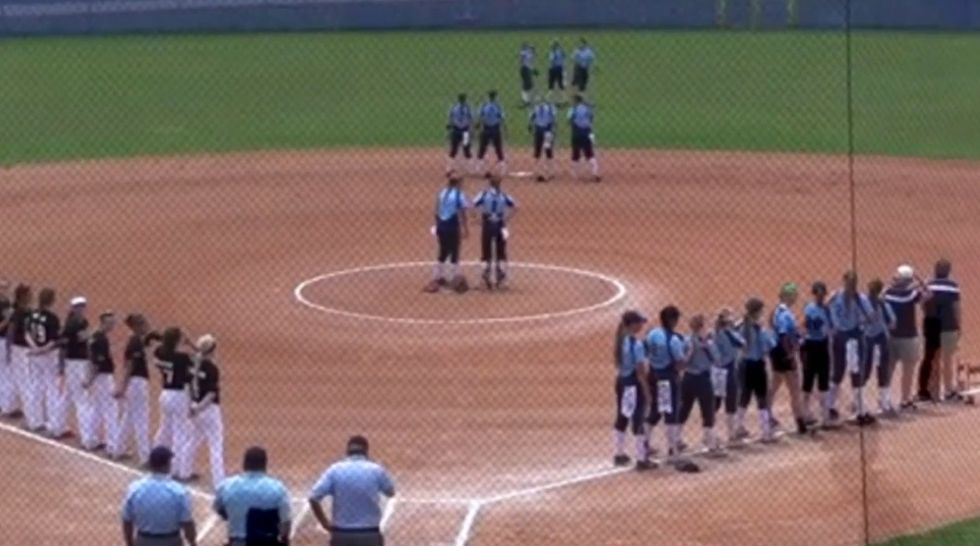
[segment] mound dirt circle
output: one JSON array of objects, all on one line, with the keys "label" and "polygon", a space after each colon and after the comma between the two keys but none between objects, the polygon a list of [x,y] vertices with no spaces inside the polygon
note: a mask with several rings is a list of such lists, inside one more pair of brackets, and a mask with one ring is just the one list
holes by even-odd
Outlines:
[{"label": "mound dirt circle", "polygon": [[485,288],[481,280],[481,265],[472,263],[465,264],[461,269],[473,288],[466,294],[457,294],[449,290],[434,294],[424,293],[421,288],[429,278],[432,265],[424,262],[412,262],[363,267],[327,273],[303,282],[293,291],[297,301],[313,309],[334,315],[358,319],[421,324],[469,324],[537,321],[583,314],[614,305],[626,295],[626,289],[620,281],[600,273],[559,266],[536,264],[512,264],[507,287],[502,290]]}]

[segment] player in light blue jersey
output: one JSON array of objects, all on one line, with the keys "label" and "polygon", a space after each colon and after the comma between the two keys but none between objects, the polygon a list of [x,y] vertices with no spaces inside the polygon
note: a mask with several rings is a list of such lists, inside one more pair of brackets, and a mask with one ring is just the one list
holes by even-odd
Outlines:
[{"label": "player in light blue jersey", "polygon": [[594,114],[592,106],[585,102],[581,94],[576,94],[573,100],[573,105],[568,114],[568,119],[571,127],[572,163],[572,174],[578,179],[580,175],[579,162],[583,155],[588,162],[591,170],[591,179],[596,182],[601,181],[598,161],[595,155],[595,138],[593,130]]},{"label": "player in light blue jersey", "polygon": [[[424,288],[425,292],[438,293],[441,287],[448,286],[460,293],[466,292],[469,288],[466,279],[460,272],[460,242],[468,236],[467,211],[471,206],[462,189],[462,178],[452,177],[448,181],[447,186],[438,193],[434,209],[435,226],[431,229],[438,242],[438,253],[431,282]],[[446,276],[445,267],[448,263],[450,275]]]},{"label": "player in light blue jersey", "polygon": [[526,42],[521,45],[519,53],[520,74],[521,82],[521,99],[523,108],[527,108],[531,106],[532,98],[534,87],[534,79],[538,72],[535,67],[535,51],[534,47]]},{"label": "player in light blue jersey", "polygon": [[[555,135],[556,131],[557,109],[553,104],[543,99],[539,99],[530,116],[528,130],[533,136],[533,154],[536,164],[536,178],[538,182],[544,182],[553,178],[554,174],[553,168]],[[542,152],[546,158],[542,169]]]},{"label": "player in light blue jersey", "polygon": [[557,103],[563,106],[566,100],[565,91],[565,70],[566,54],[559,41],[555,39],[551,45],[548,60],[549,64],[548,75],[548,93],[547,97],[549,101],[555,101],[553,94],[557,93]]},{"label": "player in light blue jersey", "polygon": [[586,39],[582,38],[579,45],[573,52],[573,76],[572,85],[578,93],[583,94],[587,91],[590,75],[590,73],[595,66],[596,54]]},{"label": "player in light blue jersey", "polygon": [[451,176],[457,170],[456,165],[457,155],[461,150],[466,162],[470,161],[472,157],[471,148],[471,130],[474,120],[474,116],[471,108],[467,101],[466,93],[459,93],[457,102],[452,105],[449,111],[446,128],[449,136],[449,144],[448,161],[446,171],[447,176]]}]

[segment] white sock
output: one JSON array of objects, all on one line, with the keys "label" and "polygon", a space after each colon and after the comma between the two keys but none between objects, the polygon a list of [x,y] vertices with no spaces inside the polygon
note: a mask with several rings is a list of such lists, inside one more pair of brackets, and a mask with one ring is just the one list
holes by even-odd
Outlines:
[{"label": "white sock", "polygon": [[735,434],[736,429],[736,416],[733,414],[726,414],[726,425],[729,439],[733,439]]},{"label": "white sock", "polygon": [[484,171],[484,162],[482,159],[478,159],[477,161],[476,159],[476,167],[475,172],[478,173],[483,173]]},{"label": "white sock", "polygon": [[625,454],[625,432],[621,432],[617,430],[614,433],[614,439],[615,455],[621,455]]},{"label": "white sock", "polygon": [[829,390],[827,394],[827,403],[829,409],[834,409],[836,405],[837,398],[840,387],[838,384],[831,384]]},{"label": "white sock", "polygon": [[866,411],[864,395],[864,389],[865,388],[861,387],[856,390],[855,397],[855,413],[858,415],[863,415]]},{"label": "white sock", "polygon": [[434,265],[433,270],[433,279],[438,280],[443,278],[443,263],[439,262]]},{"label": "white sock", "polygon": [[820,403],[822,412],[822,416],[824,420],[829,420],[830,416],[830,410],[833,406],[830,391],[825,392],[821,393]]},{"label": "white sock", "polygon": [[501,160],[498,165],[500,176],[505,176],[507,173],[507,166],[506,161]]},{"label": "white sock", "polygon": [[741,407],[737,409],[735,418],[736,430],[744,428],[744,422],[746,411],[746,409]]},{"label": "white sock", "polygon": [[703,443],[706,448],[711,449],[716,448],[716,443],[714,431],[712,428],[705,428],[703,432]]},{"label": "white sock", "polygon": [[680,425],[668,425],[668,436],[670,444],[671,449],[677,450],[681,442],[682,430]]},{"label": "white sock", "polygon": [[486,274],[489,275],[491,271],[491,264],[488,262],[483,262],[485,275]]},{"label": "white sock", "polygon": [[593,176],[598,176],[599,174],[599,167],[597,159],[593,157],[593,158],[589,160],[590,168],[591,166],[591,171]]},{"label": "white sock", "polygon": [[636,457],[637,461],[641,461],[646,460],[648,456],[644,434],[634,436],[635,443]]},{"label": "white sock", "polygon": [[521,97],[523,102],[525,103],[529,103],[530,101],[528,92],[524,91],[521,91]]},{"label": "white sock", "polygon": [[645,444],[649,447],[651,444],[651,439],[653,431],[654,426],[647,425],[644,429],[644,438]]},{"label": "white sock", "polygon": [[450,279],[456,279],[459,275],[459,264],[455,263],[454,263],[450,265]]},{"label": "white sock", "polygon": [[498,262],[497,266],[498,270],[506,275],[508,272],[508,262],[504,261],[500,261],[502,262]]},{"label": "white sock", "polygon": [[764,436],[768,436],[771,435],[771,430],[772,426],[771,417],[769,410],[759,410],[759,417],[761,429]]}]

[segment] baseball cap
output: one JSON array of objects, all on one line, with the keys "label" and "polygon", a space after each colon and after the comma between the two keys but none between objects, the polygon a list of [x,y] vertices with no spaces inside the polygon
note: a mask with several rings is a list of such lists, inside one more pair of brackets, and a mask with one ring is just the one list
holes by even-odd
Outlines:
[{"label": "baseball cap", "polygon": [[206,353],[212,351],[216,346],[216,340],[214,336],[210,334],[206,334],[199,337],[196,344],[197,348],[201,351]]},{"label": "baseball cap", "polygon": [[644,323],[648,322],[647,318],[639,312],[634,310],[629,310],[624,313],[622,317],[622,321],[626,326]]},{"label": "baseball cap", "polygon": [[912,266],[905,264],[898,266],[896,273],[896,277],[900,280],[909,280],[913,279],[914,275],[914,270]]},{"label": "baseball cap", "polygon": [[76,296],[70,300],[70,305],[73,307],[85,306],[88,303],[86,298],[82,296]]},{"label": "baseball cap", "polygon": [[149,459],[149,466],[154,469],[164,468],[170,463],[174,455],[170,449],[164,446],[157,446],[150,452]]},{"label": "baseball cap", "polygon": [[351,455],[359,454],[363,455],[367,454],[369,447],[369,443],[366,437],[362,435],[355,435],[350,437],[347,444],[347,453]]}]

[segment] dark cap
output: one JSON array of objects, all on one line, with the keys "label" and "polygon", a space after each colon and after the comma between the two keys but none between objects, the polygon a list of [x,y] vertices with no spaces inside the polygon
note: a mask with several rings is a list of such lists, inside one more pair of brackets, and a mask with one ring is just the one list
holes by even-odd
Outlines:
[{"label": "dark cap", "polygon": [[629,326],[640,324],[648,322],[647,318],[639,312],[634,310],[630,310],[623,313],[622,317],[622,321],[624,325]]},{"label": "dark cap", "polygon": [[365,436],[360,435],[356,435],[349,438],[347,445],[347,453],[350,455],[365,455],[368,453],[369,443]]},{"label": "dark cap", "polygon": [[157,446],[150,452],[149,459],[149,465],[151,469],[156,470],[164,469],[169,465],[173,458],[174,454],[168,447],[162,446]]},{"label": "dark cap", "polygon": [[821,281],[817,281],[812,284],[811,293],[815,295],[820,294],[826,295],[828,293],[828,289],[827,284]]},{"label": "dark cap", "polygon": [[268,461],[268,456],[266,450],[258,446],[248,447],[244,454],[243,461],[243,470],[247,472],[263,472],[267,469]]}]

